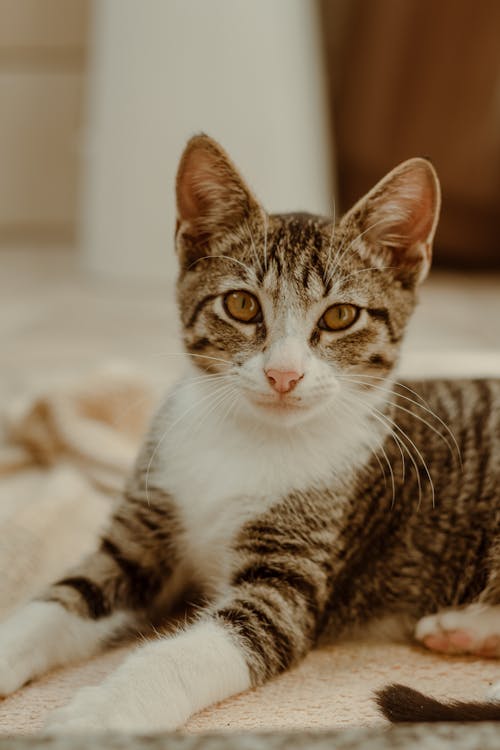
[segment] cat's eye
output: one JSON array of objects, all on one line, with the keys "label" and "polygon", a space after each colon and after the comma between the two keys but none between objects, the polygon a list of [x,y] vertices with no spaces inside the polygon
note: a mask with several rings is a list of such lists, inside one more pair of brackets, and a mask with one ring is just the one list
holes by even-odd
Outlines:
[{"label": "cat's eye", "polygon": [[240,322],[247,323],[253,323],[258,322],[261,318],[261,309],[256,297],[247,291],[241,290],[230,292],[224,296],[224,307],[229,316]]},{"label": "cat's eye", "polygon": [[332,331],[338,331],[343,330],[349,327],[358,319],[360,310],[355,305],[349,304],[337,304],[328,308],[318,323],[319,327],[325,330]]}]

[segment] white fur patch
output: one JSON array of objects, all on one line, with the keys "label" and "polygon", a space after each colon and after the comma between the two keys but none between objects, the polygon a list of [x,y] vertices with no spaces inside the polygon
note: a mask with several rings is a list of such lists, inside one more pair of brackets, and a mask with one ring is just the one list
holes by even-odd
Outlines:
[{"label": "white fur patch", "polygon": [[[369,421],[367,408],[360,406],[356,416],[349,410],[339,409],[335,419],[327,407],[310,422],[293,425],[269,424],[240,411],[224,419],[219,410],[209,408],[214,399],[211,382],[198,379],[191,383],[186,378],[170,396],[168,420],[164,432],[157,435],[155,463],[155,473],[151,470],[148,482],[164,488],[172,494],[182,515],[185,532],[185,552],[190,565],[209,580],[224,577],[224,553],[236,532],[245,521],[264,511],[293,491],[306,491],[314,487],[338,487],[338,501],[342,503],[342,488],[358,467],[368,460],[373,450],[381,442],[381,431],[377,431],[377,424]],[[371,397],[364,395],[365,403]]]},{"label": "white fur patch", "polygon": [[476,604],[457,610],[445,610],[436,614],[422,618],[417,624],[415,631],[415,637],[430,649],[446,653],[466,653],[484,656],[500,656],[500,606],[490,606]]},{"label": "white fur patch", "polygon": [[82,689],[68,706],[54,713],[49,720],[48,729],[60,732],[109,729],[132,732],[147,732],[171,730],[182,726],[190,715],[209,705],[250,688],[249,672],[242,652],[222,626],[212,622],[201,622],[184,632],[169,638],[163,638],[142,647],[100,686]]},{"label": "white fur patch", "polygon": [[23,606],[4,622],[0,623],[0,696],[5,696],[15,691],[28,681],[54,667],[88,657],[97,651],[103,640],[124,623],[125,615],[119,613],[98,622],[83,619],[70,613],[55,602],[42,602],[36,601]]}]

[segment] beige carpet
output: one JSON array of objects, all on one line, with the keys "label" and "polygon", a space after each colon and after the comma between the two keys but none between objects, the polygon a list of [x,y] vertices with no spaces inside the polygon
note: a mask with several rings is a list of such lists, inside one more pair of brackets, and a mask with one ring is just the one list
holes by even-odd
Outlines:
[{"label": "beige carpet", "polygon": [[[263,687],[225,701],[194,716],[186,726],[186,731],[195,733],[213,730],[237,730],[309,728],[327,728],[384,724],[384,720],[377,713],[372,698],[373,689],[397,680],[440,697],[481,699],[491,682],[500,679],[500,665],[495,662],[465,658],[436,657],[419,649],[404,645],[344,643],[314,652],[298,667]],[[0,704],[0,735],[37,732],[42,726],[49,711],[65,704],[79,687],[99,683],[111,669],[117,666],[130,650],[127,646],[83,664],[56,672],[26,687]]]}]

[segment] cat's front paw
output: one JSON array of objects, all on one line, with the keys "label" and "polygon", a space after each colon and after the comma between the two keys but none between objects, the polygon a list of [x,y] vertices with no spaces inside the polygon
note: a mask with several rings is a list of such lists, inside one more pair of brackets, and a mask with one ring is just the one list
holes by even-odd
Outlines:
[{"label": "cat's front paw", "polygon": [[169,695],[168,686],[164,693],[152,693],[149,686],[138,681],[126,679],[117,673],[99,686],[82,688],[69,704],[51,714],[45,726],[46,732],[57,733],[98,731],[122,731],[132,733],[147,733],[177,729],[186,721],[186,711],[185,700],[182,695]]},{"label": "cat's front paw", "polygon": [[135,733],[140,732],[150,732],[156,729],[148,719],[147,712],[143,710],[141,695],[131,695],[99,686],[97,687],[87,687],[80,690],[68,705],[52,713],[49,717],[44,729],[50,733],[65,733],[115,730]]},{"label": "cat's front paw", "polygon": [[415,631],[415,638],[432,651],[450,654],[472,654],[483,657],[496,657],[500,655],[500,607],[472,605],[463,609],[455,610],[445,610],[436,614],[422,618],[417,624]]},{"label": "cat's front paw", "polygon": [[8,653],[4,653],[5,649],[0,646],[0,699],[5,697],[18,690],[26,681],[26,676],[25,671],[13,664]]},{"label": "cat's front paw", "polygon": [[[18,617],[13,617],[0,624],[0,698],[6,697],[20,688],[37,674],[37,660],[38,652],[35,646],[23,627],[24,621]],[[28,611],[28,617],[32,613]]]},{"label": "cat's front paw", "polygon": [[106,704],[105,695],[102,695],[102,689],[98,687],[87,687],[80,690],[69,704],[57,710],[50,714],[44,728],[51,733],[78,732],[93,730],[97,731],[108,728],[104,722],[103,710]]}]

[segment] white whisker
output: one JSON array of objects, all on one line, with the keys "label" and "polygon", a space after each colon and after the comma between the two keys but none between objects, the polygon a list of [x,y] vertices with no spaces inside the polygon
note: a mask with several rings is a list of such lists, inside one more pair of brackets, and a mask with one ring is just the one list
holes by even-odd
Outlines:
[{"label": "white whisker", "polygon": [[398,266],[374,266],[370,267],[361,269],[351,272],[344,276],[339,277],[337,280],[337,284],[342,284],[349,280],[352,277],[356,275],[368,272],[396,269]]},{"label": "white whisker", "polygon": [[178,356],[196,357],[214,361],[221,362],[227,365],[232,365],[232,363],[228,360],[221,358],[191,352],[183,351],[178,352],[163,352],[150,355],[155,357]]},{"label": "white whisker", "polygon": [[223,390],[233,387],[233,384],[226,384],[217,387],[213,393],[206,394],[200,399],[193,404],[192,404],[176,419],[170,424],[156,444],[148,463],[146,471],[145,484],[145,493],[148,504],[150,503],[149,494],[149,477],[152,464],[155,457],[158,451],[165,439],[175,426],[190,413],[195,409],[199,408],[200,404],[217,395]]},{"label": "white whisker", "polygon": [[199,262],[206,259],[222,259],[231,261],[238,264],[245,269],[247,273],[251,276],[255,276],[255,270],[238,259],[225,255],[214,254],[210,255],[203,256],[197,259],[192,263],[188,266],[187,270],[189,270],[195,265]]},{"label": "white whisker", "polygon": [[355,398],[357,401],[368,409],[371,415],[375,419],[388,429],[402,455],[403,467],[403,478],[405,473],[404,464],[404,457],[401,450],[404,449],[411,461],[415,469],[416,476],[419,492],[419,496],[418,507],[420,507],[422,496],[422,488],[419,468],[414,456],[405,442],[395,433],[395,429],[399,431],[408,441],[415,451],[420,459],[429,479],[432,492],[432,503],[434,508],[434,487],[430,473],[422,456],[415,444],[407,434],[392,420],[386,415],[369,403],[360,398],[358,394],[350,394],[350,396]]},{"label": "white whisker", "polygon": [[197,431],[199,431],[204,423],[208,420],[209,416],[213,414],[218,408],[224,404],[225,400],[230,398],[234,393],[235,389],[233,384],[231,384],[231,387],[218,396],[208,407],[201,416],[201,417],[197,423]]},{"label": "white whisker", "polygon": [[246,226],[251,240],[251,244],[255,258],[256,262],[257,263],[261,273],[263,276],[263,268],[260,259],[258,255],[257,250],[251,229],[248,221],[246,221]]},{"label": "white whisker", "polygon": [[266,212],[264,215],[264,228],[265,232],[264,239],[264,259],[265,263],[264,264],[266,273],[268,269],[267,252],[268,230],[268,218]]},{"label": "white whisker", "polygon": [[335,195],[332,199],[333,205],[333,211],[332,230],[330,238],[329,245],[327,251],[327,263],[325,268],[323,271],[323,281],[327,284],[327,280],[328,272],[330,267],[331,259],[331,252],[332,252],[335,235],[336,223],[336,210]]},{"label": "white whisker", "polygon": [[338,250],[334,260],[335,265],[333,270],[329,278],[328,283],[332,281],[334,273],[346,256],[349,251],[353,246],[357,242],[367,233],[376,226],[387,220],[385,218],[379,220],[368,227],[354,238],[343,251],[343,244]]},{"label": "white whisker", "polygon": [[[355,376],[355,381],[349,377],[341,375],[340,379],[353,383],[358,383],[361,385],[365,385],[370,388],[390,394],[409,402],[426,412],[437,420],[449,435],[453,443],[459,463],[462,467],[462,460],[460,448],[452,430],[425,402],[422,404],[392,389],[388,389],[365,382],[359,378],[366,376]],[[435,427],[426,420],[409,409],[397,404],[393,401],[390,401],[391,405],[409,414],[426,425],[445,442],[451,454],[455,454],[447,438]],[[396,384],[403,388],[402,384],[396,383]]]},{"label": "white whisker", "polygon": [[[392,495],[391,507],[394,507],[396,496],[395,478],[393,468],[385,449],[382,437],[377,443],[377,448],[382,454],[389,469],[391,479]],[[387,482],[385,471],[377,452],[373,453],[380,467],[385,480]],[[350,413],[355,415],[358,412],[353,408]],[[392,430],[389,429],[389,433],[393,438]],[[345,401],[341,402],[343,406],[347,405]],[[360,403],[362,403],[360,399]],[[404,458],[403,463],[404,465]]]},{"label": "white whisker", "polygon": [[[404,430],[391,419],[378,410],[374,408],[374,411],[389,422],[410,444],[415,451],[422,464],[428,478],[431,490],[432,507],[435,508],[435,490],[433,481],[428,467],[420,451],[414,442]],[[419,473],[417,470],[417,478],[419,481]],[[420,480],[419,482],[419,489],[420,487]]]}]

